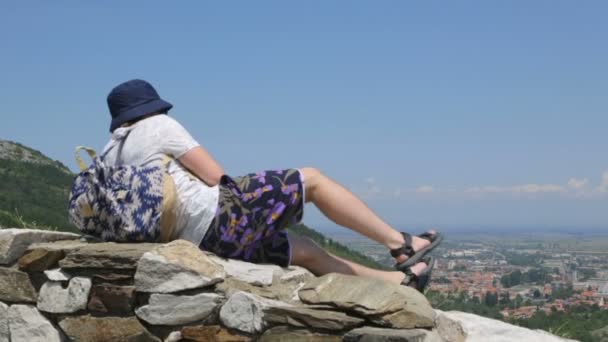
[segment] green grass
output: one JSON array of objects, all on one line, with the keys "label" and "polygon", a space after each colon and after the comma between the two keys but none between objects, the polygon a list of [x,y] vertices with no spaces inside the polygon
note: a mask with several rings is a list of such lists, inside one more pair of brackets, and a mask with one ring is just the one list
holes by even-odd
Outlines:
[{"label": "green grass", "polygon": [[74,176],[66,172],[61,168],[54,165],[39,164],[7,159],[0,159],[0,211],[0,225],[8,227],[26,224],[35,227],[57,227],[58,230],[76,232],[76,228],[69,223],[67,216],[67,205],[69,192]]},{"label": "green grass", "polygon": [[28,221],[22,216],[17,212],[11,213],[6,211],[0,210],[0,229],[5,228],[28,228],[44,230],[48,230],[57,231],[58,229],[57,227],[41,224],[34,221]]}]

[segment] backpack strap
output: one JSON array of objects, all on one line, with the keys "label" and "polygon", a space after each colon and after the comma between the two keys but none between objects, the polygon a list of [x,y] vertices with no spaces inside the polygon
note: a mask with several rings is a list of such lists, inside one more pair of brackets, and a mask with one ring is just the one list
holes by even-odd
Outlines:
[{"label": "backpack strap", "polygon": [[85,171],[87,168],[87,166],[83,160],[80,156],[79,153],[81,150],[85,150],[87,153],[91,158],[92,159],[96,159],[97,155],[94,149],[88,147],[82,146],[77,146],[75,150],[75,158],[78,165],[81,171]]},{"label": "backpack strap", "polygon": [[163,192],[163,198],[161,210],[160,227],[160,242],[165,243],[170,242],[174,233],[176,226],[176,216],[177,194],[176,186],[172,177],[168,172],[168,168],[170,163],[173,159],[170,155],[165,155],[160,163],[164,169]]},{"label": "backpack strap", "polygon": [[127,127],[119,127],[112,133],[110,141],[106,145],[102,151],[100,158],[103,160],[108,153],[113,149],[118,146],[118,151],[116,155],[116,162],[118,165],[122,164],[122,160],[121,156],[124,145],[127,138],[130,133],[134,128],[134,126],[129,126]]},{"label": "backpack strap", "polygon": [[166,168],[168,168],[169,165],[173,159],[172,157],[166,154],[165,154],[161,162],[161,165]]},{"label": "backpack strap", "polygon": [[160,242],[166,243],[171,241],[172,238],[175,231],[177,220],[176,212],[177,202],[177,192],[175,184],[171,175],[164,173],[163,190],[163,199],[161,208],[160,225]]}]

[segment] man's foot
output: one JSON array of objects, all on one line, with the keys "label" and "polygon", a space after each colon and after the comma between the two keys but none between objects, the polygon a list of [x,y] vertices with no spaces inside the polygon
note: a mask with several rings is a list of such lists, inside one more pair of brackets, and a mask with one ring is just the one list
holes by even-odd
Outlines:
[{"label": "man's foot", "polygon": [[409,268],[412,272],[414,274],[417,276],[421,274],[428,266],[429,265],[425,262],[424,261],[417,263]]},{"label": "man's foot", "polygon": [[430,283],[431,275],[434,265],[434,257],[425,257],[422,261],[408,267],[403,270],[404,274],[403,280],[401,282],[402,285],[411,287],[421,292],[422,293]]},{"label": "man's foot", "polygon": [[[431,243],[432,242],[427,239],[421,238],[417,236],[412,236],[412,247],[415,253],[422,249],[430,245]],[[401,254],[396,257],[395,258],[396,263],[399,264],[403,263],[409,259],[408,255],[402,254]],[[425,232],[433,236],[435,236],[438,232],[434,229],[432,229]],[[405,245],[405,238],[402,242],[401,240],[401,245]]]},{"label": "man's foot", "polygon": [[443,235],[434,230],[430,230],[417,236],[413,236],[407,233],[401,232],[404,242],[400,247],[391,249],[391,254],[396,260],[395,268],[401,271],[413,265],[419,261],[440,244],[443,239]]}]

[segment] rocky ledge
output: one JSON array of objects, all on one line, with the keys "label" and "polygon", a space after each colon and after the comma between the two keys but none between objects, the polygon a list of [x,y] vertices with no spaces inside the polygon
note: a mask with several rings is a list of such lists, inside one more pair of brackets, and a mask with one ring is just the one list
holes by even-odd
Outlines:
[{"label": "rocky ledge", "polygon": [[111,341],[412,341],[420,342],[503,341],[566,341],[555,336],[460,312],[442,312],[433,310],[424,296],[410,288],[364,278],[335,274],[317,277],[300,267],[281,268],[273,265],[260,265],[225,259],[203,252],[187,241],[179,240],[166,244],[147,244],[90,243],[74,234],[23,229],[1,229],[0,234],[0,342]]}]

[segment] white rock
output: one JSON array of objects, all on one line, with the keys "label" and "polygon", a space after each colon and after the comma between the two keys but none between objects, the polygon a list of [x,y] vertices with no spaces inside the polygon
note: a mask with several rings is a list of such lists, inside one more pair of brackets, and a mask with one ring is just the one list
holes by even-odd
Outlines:
[{"label": "white rock", "polygon": [[90,278],[76,277],[70,280],[67,289],[62,288],[61,282],[48,281],[41,287],[38,299],[37,308],[42,311],[53,313],[71,313],[86,308],[89,294],[92,284]]},{"label": "white rock", "polygon": [[272,285],[274,273],[282,274],[283,272],[282,268],[276,265],[264,264],[255,264],[234,259],[226,259],[218,257],[214,255],[207,255],[210,259],[219,264],[222,265],[227,275],[236,279],[253,285],[264,286],[268,286]]},{"label": "white rock", "polygon": [[545,342],[557,342],[574,341],[566,339],[544,332],[536,331],[525,328],[512,325],[504,322],[467,313],[455,311],[443,312],[437,310],[436,324],[438,333],[441,337],[448,342],[520,342],[524,341]]},{"label": "white rock", "polygon": [[233,294],[223,306],[220,310],[220,321],[226,326],[244,332],[252,334],[261,332],[265,328],[264,319],[264,308],[271,306],[290,306],[287,304],[279,301],[267,299],[250,293],[240,291]]},{"label": "white rock", "polygon": [[137,263],[137,269],[134,278],[135,288],[140,292],[169,293],[208,286],[222,281],[226,275],[221,265],[214,262],[192,243],[184,240],[176,240],[168,244],[160,246],[151,251],[144,253]]},{"label": "white rock", "polygon": [[299,301],[299,290],[303,288],[306,283],[305,282],[301,282],[295,287],[292,293],[291,300],[294,301]]},{"label": "white rock", "polygon": [[70,277],[67,273],[63,272],[59,267],[55,269],[43,271],[48,280],[53,281],[59,282],[62,281],[67,281],[71,278]]},{"label": "white rock", "polygon": [[0,342],[9,342],[10,335],[9,328],[9,306],[1,302],[0,303]]},{"label": "white rock", "polygon": [[182,340],[182,336],[181,331],[173,331],[168,335],[164,341],[165,342],[178,342]]},{"label": "white rock", "polygon": [[193,296],[181,296],[165,294],[152,294],[149,300],[149,304],[138,308],[135,311],[136,315],[141,319],[151,324],[162,325],[176,325],[185,324],[205,319],[220,304],[222,297],[214,293],[203,293]]},{"label": "white rock", "polygon": [[440,310],[435,310],[436,314],[435,319],[435,325],[439,335],[450,342],[465,342],[467,337],[467,333],[464,328],[460,321],[454,319],[449,316],[444,312]]},{"label": "white rock", "polygon": [[23,341],[32,342],[57,342],[61,341],[60,334],[46,318],[34,307],[26,305],[12,305],[9,310],[10,341],[19,342]]},{"label": "white rock", "polygon": [[300,282],[304,282],[310,278],[314,277],[314,275],[308,270],[304,268],[296,266],[293,266],[285,272],[280,278],[281,281],[286,282],[293,281]]},{"label": "white rock", "polygon": [[8,229],[0,229],[0,265],[9,265],[16,261],[20,257],[24,254],[30,244],[42,242],[50,242],[60,240],[66,240],[77,239],[81,236],[71,233],[59,232],[31,229],[25,229],[12,228]]}]

